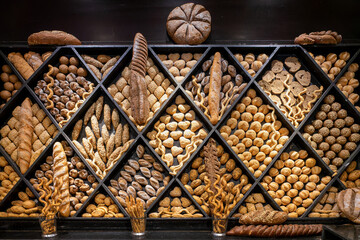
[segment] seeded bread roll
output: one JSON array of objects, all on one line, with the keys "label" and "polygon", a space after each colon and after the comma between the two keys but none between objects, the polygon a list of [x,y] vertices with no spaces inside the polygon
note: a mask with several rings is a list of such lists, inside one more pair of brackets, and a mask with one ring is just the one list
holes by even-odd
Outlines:
[{"label": "seeded bread roll", "polygon": [[210,116],[211,117],[210,122],[215,125],[218,122],[219,118],[220,97],[221,85],[222,76],[221,65],[221,55],[219,52],[215,52],[213,63],[210,70],[210,83],[209,90],[208,101]]},{"label": "seeded bread roll", "polygon": [[52,31],[42,31],[35,33],[31,34],[28,38],[28,44],[31,45],[81,45],[81,41],[77,38],[71,34],[62,31],[58,31],[54,30]]},{"label": "seeded bread roll", "polygon": [[146,68],[146,63],[148,55],[147,42],[145,38],[141,33],[137,33],[134,39],[133,50],[133,54],[131,63],[130,67],[131,71],[130,80],[130,89],[131,112],[132,116],[137,124],[141,125],[145,124],[148,118],[150,110],[150,105],[148,100],[147,89],[147,85],[145,80]]},{"label": "seeded bread roll", "polygon": [[[61,143],[60,142],[56,142],[53,147],[53,175],[54,179],[60,178],[63,180],[61,181],[55,181],[54,185],[55,189],[58,189],[58,194],[55,196],[53,196],[57,203],[57,199],[61,198],[61,203],[59,209],[60,216],[65,217],[69,217],[70,215],[70,203],[69,180],[69,174],[67,160],[65,152]],[[57,184],[62,182],[62,183],[59,187]]]}]

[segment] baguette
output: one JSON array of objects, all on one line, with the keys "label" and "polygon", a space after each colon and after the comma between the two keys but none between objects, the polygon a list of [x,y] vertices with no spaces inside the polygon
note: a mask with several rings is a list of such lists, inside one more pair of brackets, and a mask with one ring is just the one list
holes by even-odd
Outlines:
[{"label": "baguette", "polygon": [[221,65],[221,55],[219,52],[215,52],[213,63],[210,70],[210,81],[209,88],[208,103],[210,115],[210,122],[214,125],[218,122],[219,118],[220,97],[221,85],[222,76]]},{"label": "baguette", "polygon": [[[66,155],[62,145],[60,142],[55,142],[53,149],[53,178],[56,179],[61,178],[62,181],[55,181],[54,186],[55,189],[58,189],[58,194],[55,196],[53,196],[55,202],[61,202],[59,209],[60,216],[65,217],[70,217],[70,203],[69,180],[69,174]],[[63,184],[58,185],[61,182]]]},{"label": "baguette", "polygon": [[17,164],[19,165],[21,173],[23,174],[27,171],[29,167],[31,162],[32,150],[32,138],[34,130],[34,128],[32,124],[32,111],[31,106],[32,104],[29,98],[26,98],[23,102],[21,106],[19,117],[20,126],[18,138],[19,139],[18,156]]},{"label": "baguette", "polygon": [[148,118],[150,110],[150,105],[148,99],[147,89],[147,85],[145,80],[146,68],[146,63],[148,55],[147,44],[145,37],[141,34],[137,33],[134,39],[132,60],[130,66],[131,71],[130,78],[130,94],[131,110],[131,114],[137,124],[141,125],[145,124]]},{"label": "baguette", "polygon": [[322,232],[322,225],[275,225],[271,226],[261,225],[251,225],[247,226],[243,225],[241,226],[237,226],[228,231],[227,235],[241,236],[262,237],[291,237],[304,236],[317,235]]},{"label": "baguette", "polygon": [[35,33],[31,34],[28,38],[28,44],[31,45],[81,45],[81,41],[77,38],[71,34],[61,31],[54,30],[52,31],[42,31]]}]

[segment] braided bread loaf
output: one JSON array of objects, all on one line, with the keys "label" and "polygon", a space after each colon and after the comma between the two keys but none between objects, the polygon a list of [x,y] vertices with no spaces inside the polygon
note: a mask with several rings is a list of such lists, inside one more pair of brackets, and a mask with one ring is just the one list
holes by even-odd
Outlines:
[{"label": "braided bread loaf", "polygon": [[130,80],[130,92],[131,110],[132,116],[135,120],[137,124],[141,125],[145,124],[150,112],[150,106],[147,93],[147,84],[145,80],[147,55],[148,57],[147,43],[145,37],[141,33],[137,33],[134,39],[133,50],[133,54],[131,63],[130,67],[131,71]]},{"label": "braided bread loaf", "polygon": [[[69,174],[66,155],[62,145],[60,142],[56,142],[53,147],[53,179],[61,178],[63,181],[55,181],[54,186],[55,189],[58,189],[58,194],[53,197],[56,203],[60,197],[61,203],[59,209],[60,216],[67,217],[70,215],[70,203],[69,180]],[[58,184],[62,182],[59,186]]]},{"label": "braided bread loaf", "polygon": [[289,237],[304,236],[317,235],[322,232],[322,225],[276,225],[272,226],[262,225],[251,225],[247,226],[243,225],[241,226],[237,226],[228,231],[227,235],[241,236],[264,237]]},{"label": "braided bread loaf", "polygon": [[347,189],[340,192],[337,197],[337,204],[342,213],[350,220],[357,224],[360,224],[360,188],[350,188],[352,189]]},{"label": "braided bread loaf", "polygon": [[240,224],[251,225],[272,225],[281,224],[287,220],[287,213],[278,211],[265,210],[262,210],[258,211],[252,211],[248,213],[243,215],[239,218],[239,222]]},{"label": "braided bread loaf", "polygon": [[32,153],[32,140],[34,129],[33,125],[32,124],[32,117],[33,117],[31,108],[32,104],[29,98],[26,98],[23,102],[21,106],[19,117],[20,125],[19,133],[18,137],[19,141],[18,154],[18,158],[17,163],[20,168],[21,173],[24,174],[28,169],[30,165]]}]

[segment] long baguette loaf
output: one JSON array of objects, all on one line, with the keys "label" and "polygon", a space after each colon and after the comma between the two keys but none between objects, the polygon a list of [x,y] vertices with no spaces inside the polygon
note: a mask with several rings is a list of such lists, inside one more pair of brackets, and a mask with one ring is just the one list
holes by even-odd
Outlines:
[{"label": "long baguette loaf", "polygon": [[322,232],[322,225],[276,225],[272,226],[262,225],[251,225],[247,226],[243,225],[241,226],[237,226],[228,231],[227,235],[241,236],[262,237],[289,237],[304,236],[317,235]]},{"label": "long baguette loaf", "polygon": [[214,58],[210,71],[210,81],[209,88],[208,103],[210,115],[210,122],[215,125],[218,122],[219,118],[220,97],[221,85],[222,76],[221,65],[221,54],[217,51],[214,56]]},{"label": "long baguette loaf", "polygon": [[360,224],[360,188],[350,188],[352,189],[347,189],[340,192],[337,197],[337,204],[342,213],[350,220],[357,224]]},{"label": "long baguette loaf", "polygon": [[34,70],[33,69],[23,57],[20,53],[19,53],[12,52],[8,54],[8,58],[10,61],[24,78],[27,81],[34,72]]},{"label": "long baguette loaf", "polygon": [[148,57],[147,43],[145,38],[141,33],[137,33],[134,39],[132,60],[130,66],[131,71],[130,80],[130,90],[131,112],[132,116],[137,124],[141,125],[145,124],[148,118],[150,110],[150,105],[148,100],[147,89],[147,85],[145,79],[147,55]]},{"label": "long baguette loaf", "polygon": [[24,174],[28,169],[30,165],[32,153],[32,138],[34,130],[34,128],[32,124],[32,116],[33,118],[31,106],[32,104],[29,98],[26,98],[23,102],[20,109],[19,119],[20,123],[19,135],[18,136],[19,141],[18,154],[18,158],[17,163],[20,168],[21,173]]},{"label": "long baguette loaf", "polygon": [[243,215],[239,218],[239,222],[240,224],[249,225],[274,225],[281,224],[286,221],[288,217],[287,213],[279,211],[265,210],[259,210],[257,211],[252,211],[248,213]]},{"label": "long baguette loaf", "polygon": [[[53,175],[54,179],[60,178],[63,180],[61,181],[55,181],[54,186],[58,190],[58,194],[55,196],[52,196],[57,203],[59,198],[61,203],[59,209],[60,216],[67,217],[70,215],[70,203],[69,180],[69,175],[66,155],[62,145],[60,142],[56,142],[53,147],[53,158],[54,162],[53,165]],[[56,184],[60,182],[62,182],[61,186]]]},{"label": "long baguette loaf", "polygon": [[81,41],[77,38],[71,34],[61,31],[54,30],[52,31],[42,31],[35,33],[31,34],[28,38],[28,44],[31,45],[81,45]]}]

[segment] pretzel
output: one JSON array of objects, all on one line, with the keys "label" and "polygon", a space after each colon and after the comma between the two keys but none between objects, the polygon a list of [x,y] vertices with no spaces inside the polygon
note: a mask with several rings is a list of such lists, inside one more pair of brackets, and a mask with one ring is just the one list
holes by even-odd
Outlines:
[{"label": "pretzel", "polygon": [[51,76],[52,73],[53,75],[54,70],[53,66],[49,64],[48,67],[50,68],[49,72],[46,73],[46,75],[50,80],[50,82],[46,87],[49,92],[48,96],[47,97],[47,101],[51,104],[47,106],[46,105],[46,109],[50,109],[54,108],[54,103],[51,99],[53,95],[53,90],[51,88],[54,84],[54,80]]}]

